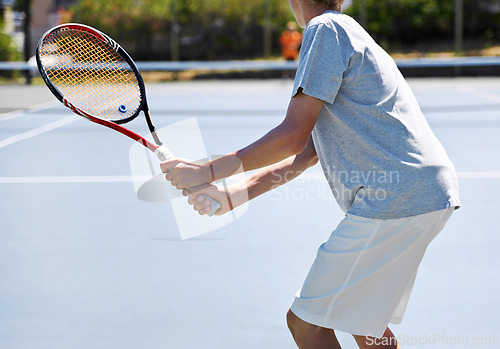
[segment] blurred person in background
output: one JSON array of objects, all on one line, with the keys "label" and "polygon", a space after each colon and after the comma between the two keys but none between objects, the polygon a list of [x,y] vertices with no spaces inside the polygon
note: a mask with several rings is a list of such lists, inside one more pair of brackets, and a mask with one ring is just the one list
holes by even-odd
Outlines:
[{"label": "blurred person in background", "polygon": [[280,44],[282,48],[282,57],[286,60],[291,61],[296,60],[299,56],[299,48],[301,44],[302,40],[302,35],[297,29],[297,24],[294,22],[287,23],[287,28],[282,34],[279,39]]}]

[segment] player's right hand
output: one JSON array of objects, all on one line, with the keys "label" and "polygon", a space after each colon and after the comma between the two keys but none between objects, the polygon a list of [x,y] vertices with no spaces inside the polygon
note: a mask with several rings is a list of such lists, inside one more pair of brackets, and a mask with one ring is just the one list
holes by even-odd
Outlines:
[{"label": "player's right hand", "polygon": [[210,183],[212,179],[210,167],[208,163],[204,164],[196,164],[187,160],[177,158],[162,161],[161,166],[162,172],[166,173],[165,178],[175,187],[180,190],[181,189],[191,188],[206,183]]}]

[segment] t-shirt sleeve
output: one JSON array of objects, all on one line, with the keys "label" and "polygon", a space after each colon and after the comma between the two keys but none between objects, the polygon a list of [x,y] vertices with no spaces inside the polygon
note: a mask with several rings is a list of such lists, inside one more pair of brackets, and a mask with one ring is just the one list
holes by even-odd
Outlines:
[{"label": "t-shirt sleeve", "polygon": [[338,34],[335,29],[322,23],[309,26],[305,30],[299,58],[299,64],[296,75],[292,97],[296,94],[300,88],[308,95],[322,100],[329,103],[333,103],[341,85],[344,73],[348,66],[349,60],[352,50],[350,46],[342,42]]}]

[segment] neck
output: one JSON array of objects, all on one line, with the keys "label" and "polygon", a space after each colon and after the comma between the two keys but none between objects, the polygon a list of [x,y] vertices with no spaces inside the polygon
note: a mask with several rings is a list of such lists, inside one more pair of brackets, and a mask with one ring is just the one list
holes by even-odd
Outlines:
[{"label": "neck", "polygon": [[329,9],[322,5],[308,5],[310,6],[303,7],[304,23],[306,24],[313,18],[322,14],[326,11],[331,10],[339,12],[341,12],[341,7],[339,4],[336,8],[330,9]]}]

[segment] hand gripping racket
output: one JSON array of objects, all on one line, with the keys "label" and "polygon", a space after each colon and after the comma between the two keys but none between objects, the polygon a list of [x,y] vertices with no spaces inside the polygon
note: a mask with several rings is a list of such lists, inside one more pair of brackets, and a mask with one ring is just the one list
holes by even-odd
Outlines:
[{"label": "hand gripping racket", "polygon": [[[140,143],[153,152],[162,161],[175,157],[160,140],[153,125],[147,104],[145,87],[142,77],[133,61],[123,48],[106,35],[95,29],[81,24],[69,23],[54,27],[45,33],[39,41],[36,51],[36,57],[38,68],[45,83],[58,100],[75,113],[86,118],[91,121],[113,129]],[[152,143],[139,135],[119,125],[129,122],[138,116],[143,110],[147,124],[156,145]],[[211,216],[221,208],[220,203],[206,196],[211,202],[211,211],[207,214]]]}]

